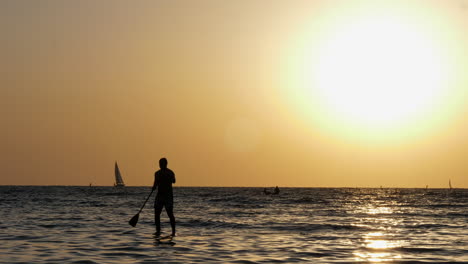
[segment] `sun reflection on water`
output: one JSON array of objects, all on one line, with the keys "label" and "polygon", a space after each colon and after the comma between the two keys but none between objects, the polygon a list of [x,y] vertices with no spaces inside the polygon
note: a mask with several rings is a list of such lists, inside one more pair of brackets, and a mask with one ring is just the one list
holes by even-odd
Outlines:
[{"label": "sun reflection on water", "polygon": [[[395,261],[396,260],[402,259],[402,255],[394,250],[403,246],[404,245],[404,241],[396,239],[396,235],[394,233],[394,227],[398,225],[398,220],[390,216],[394,213],[392,207],[382,207],[368,206],[360,208],[360,211],[364,212],[369,216],[373,223],[378,225],[377,229],[385,231],[379,232],[373,232],[365,233],[362,237],[362,242],[361,246],[354,254],[356,261],[379,262]],[[378,217],[383,214],[386,217]]]},{"label": "sun reflection on water", "polygon": [[386,237],[383,233],[379,232],[375,232],[373,233],[369,233],[364,236],[364,242],[366,246],[366,248],[371,249],[388,249],[397,248],[402,246],[402,241],[396,240],[388,240],[382,239]]},{"label": "sun reflection on water", "polygon": [[399,254],[394,252],[390,252],[391,249],[398,248],[404,245],[402,241],[390,239],[385,239],[391,235],[380,232],[372,232],[364,235],[363,238],[363,245],[365,250],[358,252],[354,253],[357,261],[363,261],[380,262],[397,260],[403,257]]},{"label": "sun reflection on water", "polygon": [[375,215],[376,214],[392,214],[393,212],[393,210],[389,207],[378,207],[376,208],[367,208],[367,214]]}]

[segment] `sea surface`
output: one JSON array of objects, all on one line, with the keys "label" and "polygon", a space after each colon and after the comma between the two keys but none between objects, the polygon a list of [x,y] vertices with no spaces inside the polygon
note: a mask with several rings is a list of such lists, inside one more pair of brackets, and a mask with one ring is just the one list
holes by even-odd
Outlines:
[{"label": "sea surface", "polygon": [[[177,237],[160,240],[155,235],[153,203],[155,194],[143,210],[136,227],[132,227],[127,223],[138,211],[150,191],[150,187],[126,187],[122,189],[111,187],[33,186],[0,186],[0,263],[374,263],[379,262],[402,263],[468,263],[468,189],[379,189],[357,188],[281,188],[280,195],[263,195],[263,188],[218,188],[174,187],[175,213],[177,224]],[[164,210],[161,216],[163,236],[170,234],[169,220]]]}]

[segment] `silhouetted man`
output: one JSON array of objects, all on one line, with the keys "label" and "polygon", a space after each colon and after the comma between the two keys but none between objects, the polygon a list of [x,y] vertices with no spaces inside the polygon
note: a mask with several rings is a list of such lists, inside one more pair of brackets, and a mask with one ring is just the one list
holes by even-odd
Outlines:
[{"label": "silhouetted man", "polygon": [[160,170],[155,172],[155,179],[153,187],[152,187],[154,191],[157,187],[158,189],[157,195],[156,195],[154,207],[155,207],[155,215],[156,235],[159,236],[161,232],[160,219],[160,215],[164,206],[168,216],[169,216],[172,230],[172,236],[175,236],[175,218],[173,214],[173,195],[172,184],[176,182],[175,175],[173,171],[167,168],[167,163],[168,163],[166,158],[161,158],[159,161]]}]

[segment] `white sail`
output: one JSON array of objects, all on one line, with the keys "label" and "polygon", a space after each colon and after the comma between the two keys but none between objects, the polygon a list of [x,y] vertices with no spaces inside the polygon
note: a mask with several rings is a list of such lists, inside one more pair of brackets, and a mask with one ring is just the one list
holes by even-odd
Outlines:
[{"label": "white sail", "polygon": [[115,186],[117,187],[121,187],[125,186],[125,185],[122,178],[119,168],[117,164],[117,161],[115,164]]}]

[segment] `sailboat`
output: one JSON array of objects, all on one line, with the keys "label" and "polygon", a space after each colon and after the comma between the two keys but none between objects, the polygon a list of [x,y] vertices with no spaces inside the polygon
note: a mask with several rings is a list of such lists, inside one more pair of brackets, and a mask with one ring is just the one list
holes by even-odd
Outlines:
[{"label": "sailboat", "polygon": [[125,185],[122,178],[119,168],[117,164],[117,162],[115,162],[115,180],[114,187],[124,187]]},{"label": "sailboat", "polygon": [[451,191],[452,189],[451,180],[449,178],[449,187]]}]

